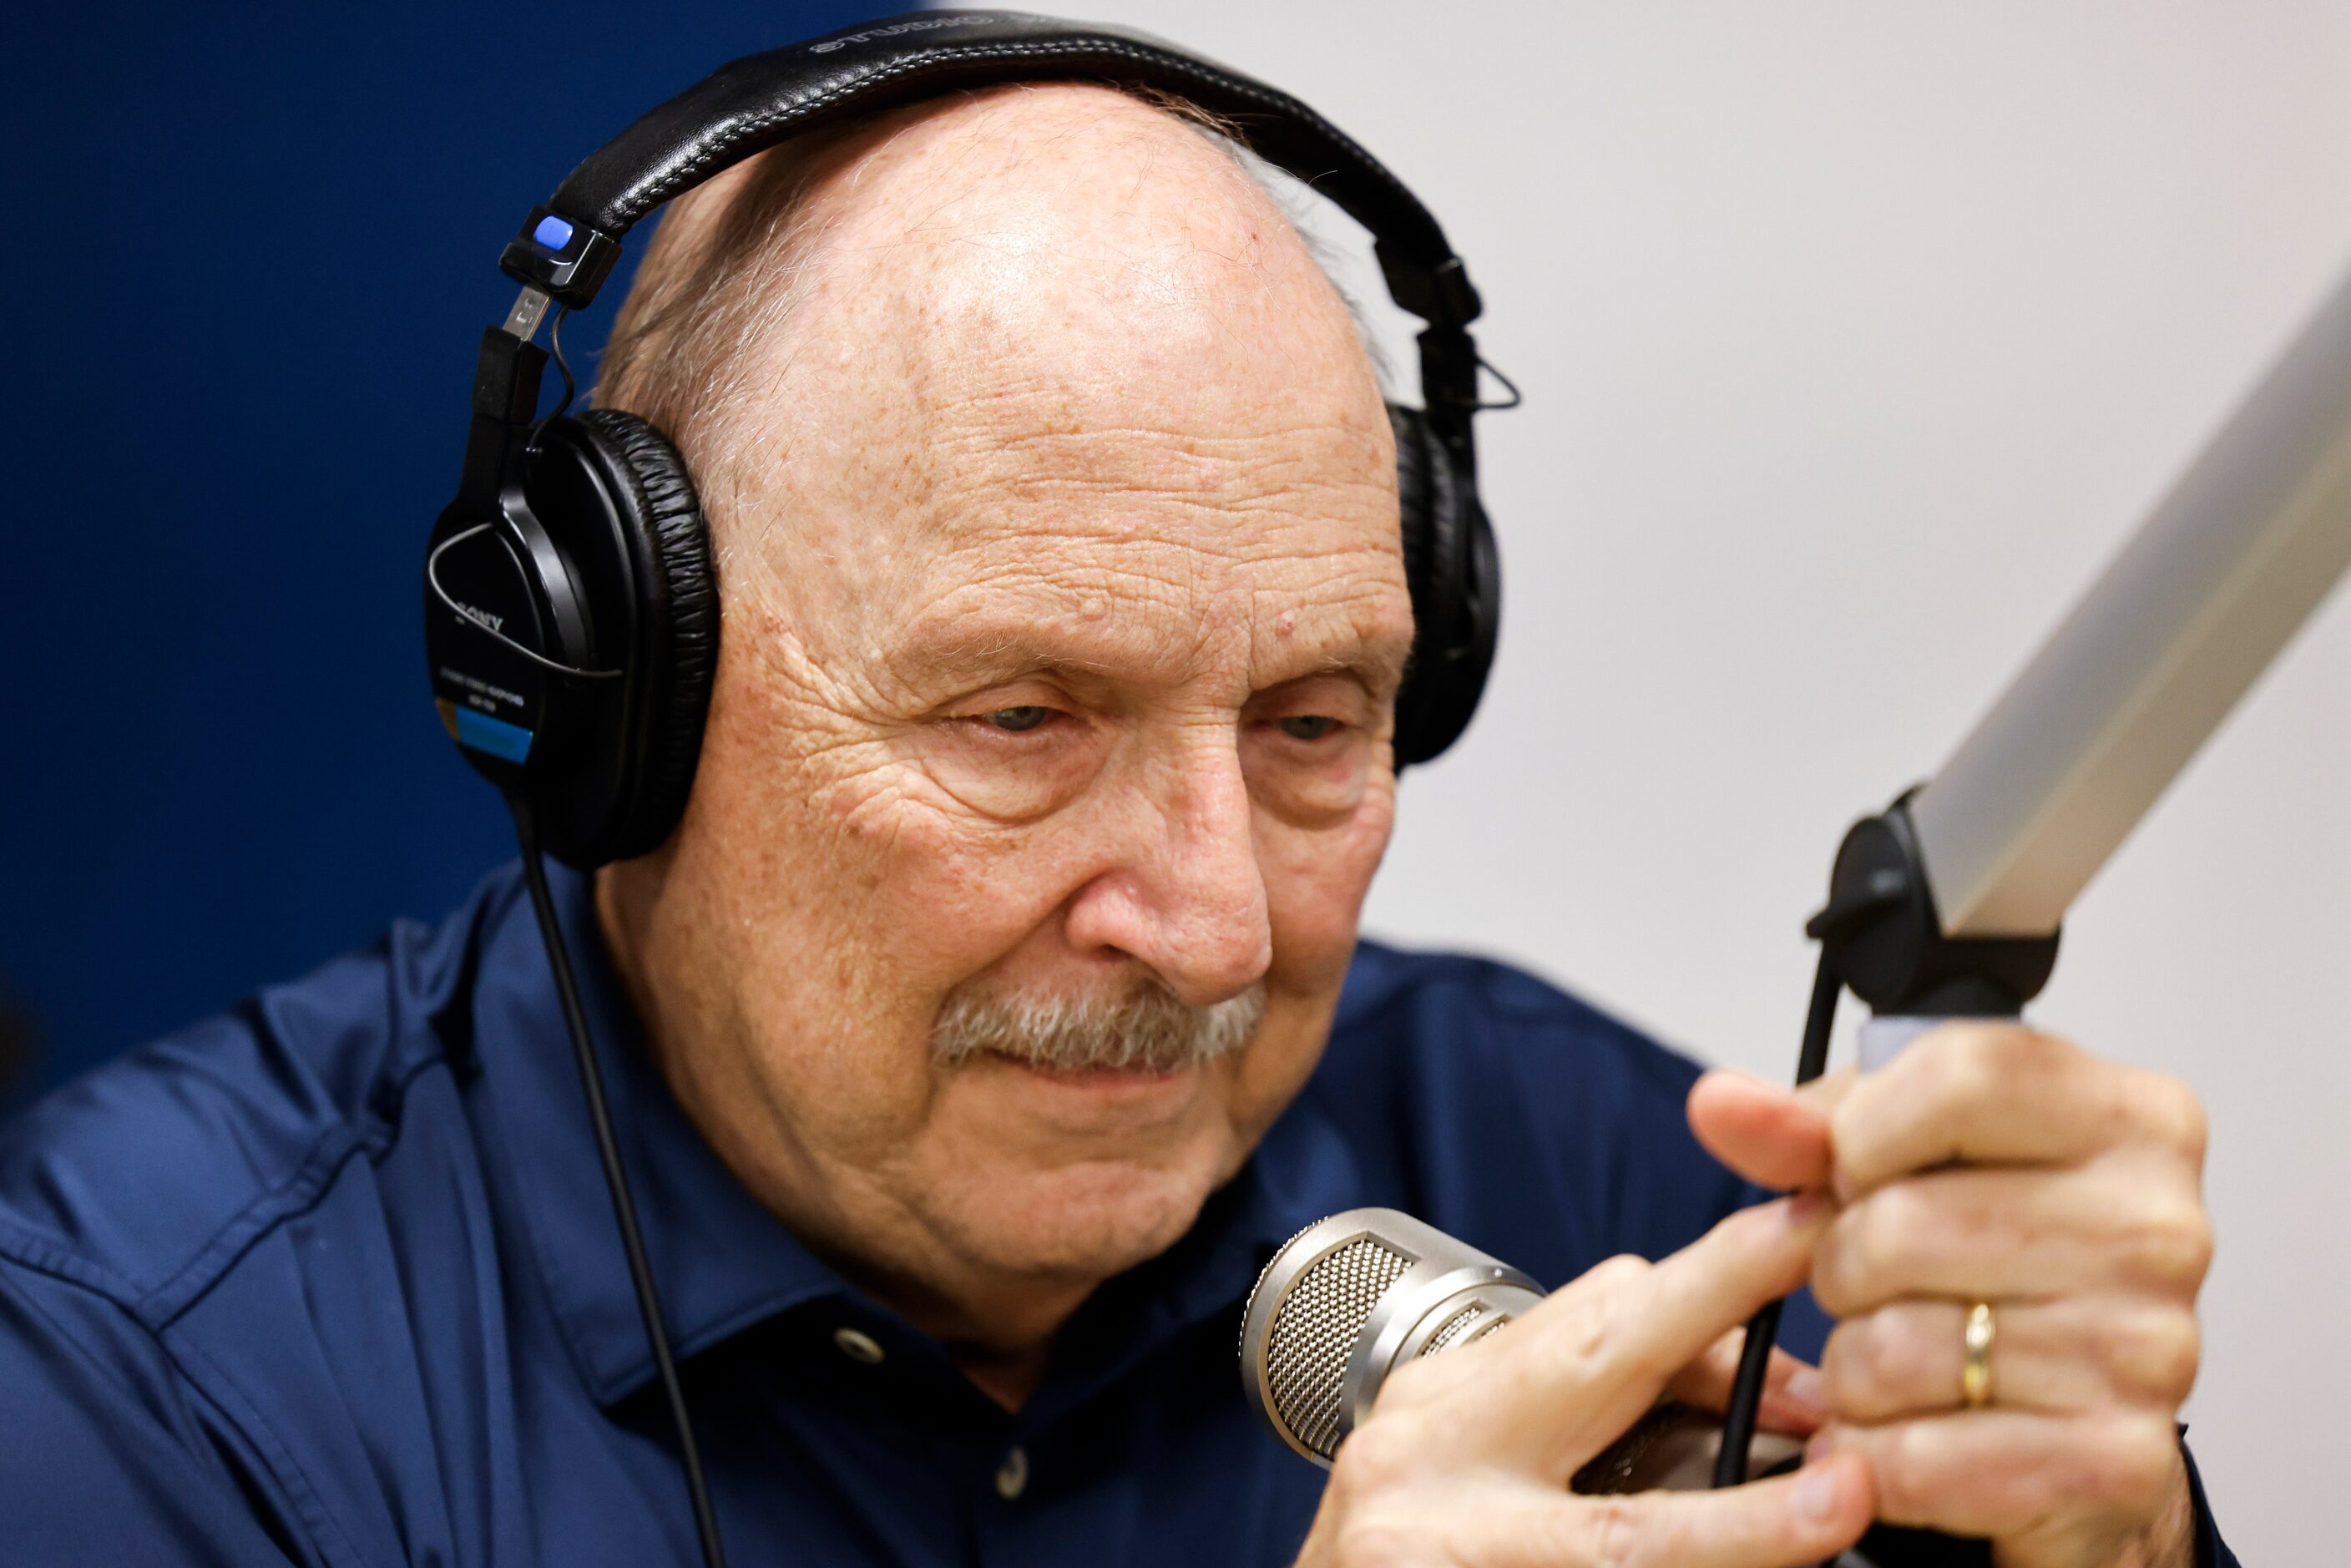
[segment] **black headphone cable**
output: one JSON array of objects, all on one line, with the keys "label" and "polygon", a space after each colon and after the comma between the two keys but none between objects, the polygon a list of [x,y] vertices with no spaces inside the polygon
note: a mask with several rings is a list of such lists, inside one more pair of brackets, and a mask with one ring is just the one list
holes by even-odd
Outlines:
[{"label": "black headphone cable", "polygon": [[506,796],[514,820],[527,885],[559,994],[642,1321],[677,1436],[705,1568],[726,1568],[724,1550],[683,1390],[672,1354],[656,1289],[611,1118],[605,1088],[567,949],[547,883],[543,856],[530,807],[517,790]]},{"label": "black headphone cable", "polygon": [[[1712,1483],[1717,1489],[1742,1484],[1748,1478],[1749,1459],[1771,1351],[1776,1340],[1784,1302],[1777,1299],[1758,1311],[1747,1327],[1740,1362],[1729,1396]],[[1823,942],[1809,1003],[1795,1082],[1799,1088],[1821,1077],[1825,1069],[1834,1024],[1843,985],[1828,944]]]}]

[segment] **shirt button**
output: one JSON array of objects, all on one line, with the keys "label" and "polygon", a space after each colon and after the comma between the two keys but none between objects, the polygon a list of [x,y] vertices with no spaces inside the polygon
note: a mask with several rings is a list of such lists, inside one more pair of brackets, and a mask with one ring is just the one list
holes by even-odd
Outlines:
[{"label": "shirt button", "polygon": [[856,1362],[869,1365],[878,1364],[884,1360],[884,1352],[880,1344],[869,1335],[854,1328],[841,1327],[835,1331],[832,1337],[836,1347],[845,1355]]},{"label": "shirt button", "polygon": [[1023,1493],[1029,1478],[1029,1461],[1024,1448],[1016,1445],[1008,1450],[994,1478],[995,1490],[1007,1501],[1018,1500]]}]

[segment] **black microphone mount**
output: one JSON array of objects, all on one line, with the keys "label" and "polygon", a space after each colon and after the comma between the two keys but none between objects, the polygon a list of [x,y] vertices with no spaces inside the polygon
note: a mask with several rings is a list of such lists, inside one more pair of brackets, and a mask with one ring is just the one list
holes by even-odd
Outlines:
[{"label": "black microphone mount", "polygon": [[2049,980],[2057,955],[2059,933],[2028,936],[1954,936],[1945,932],[1907,804],[1915,791],[1907,791],[1884,811],[1854,823],[1836,852],[1828,902],[1805,925],[1806,934],[1821,944],[1823,963],[1880,1018],[2017,1017]]}]

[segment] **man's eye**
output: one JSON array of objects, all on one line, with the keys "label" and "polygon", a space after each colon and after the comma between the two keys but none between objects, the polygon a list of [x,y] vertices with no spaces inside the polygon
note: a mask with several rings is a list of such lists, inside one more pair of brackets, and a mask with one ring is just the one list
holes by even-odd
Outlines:
[{"label": "man's eye", "polygon": [[1284,734],[1298,740],[1311,742],[1326,737],[1339,727],[1340,720],[1327,716],[1305,715],[1285,717],[1278,722]]},{"label": "man's eye", "polygon": [[1048,719],[1054,711],[1051,707],[1040,705],[1023,705],[994,710],[984,716],[993,727],[1002,731],[1018,733],[1032,730]]}]

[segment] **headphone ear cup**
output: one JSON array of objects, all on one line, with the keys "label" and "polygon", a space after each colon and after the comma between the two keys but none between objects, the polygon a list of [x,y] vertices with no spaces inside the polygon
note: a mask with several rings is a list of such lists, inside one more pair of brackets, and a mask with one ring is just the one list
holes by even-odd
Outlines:
[{"label": "headphone ear cup", "polygon": [[714,558],[695,489],[683,459],[667,438],[639,416],[616,409],[593,409],[578,418],[623,480],[623,525],[633,545],[638,585],[635,648],[632,650],[619,797],[608,840],[598,847],[598,863],[644,854],[668,838],[683,815],[696,770],[717,659],[720,617]]},{"label": "headphone ear cup", "polygon": [[667,439],[643,419],[622,411],[598,409],[551,421],[539,435],[528,486],[533,508],[584,588],[599,664],[625,671],[615,693],[591,693],[599,704],[570,766],[533,790],[548,850],[568,863],[585,869],[645,853],[668,837],[683,812],[697,764],[717,654],[719,614],[712,553],[694,485],[683,461]]},{"label": "headphone ear cup", "polygon": [[1399,768],[1439,756],[1466,728],[1482,694],[1496,647],[1499,615],[1499,565],[1493,535],[1472,484],[1466,482],[1421,411],[1390,403],[1389,413],[1396,441],[1403,550],[1416,623],[1416,637],[1406,676],[1396,703],[1395,760]]}]

